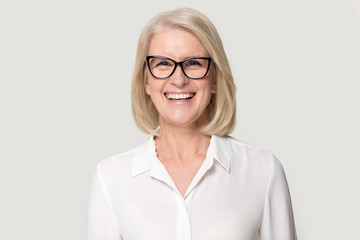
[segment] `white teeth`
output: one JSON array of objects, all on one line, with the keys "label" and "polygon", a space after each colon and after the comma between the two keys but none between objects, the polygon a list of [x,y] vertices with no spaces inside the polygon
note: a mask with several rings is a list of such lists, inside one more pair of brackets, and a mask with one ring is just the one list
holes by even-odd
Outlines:
[{"label": "white teeth", "polygon": [[165,94],[166,97],[171,100],[183,100],[190,99],[196,94],[192,93],[179,94],[173,93],[169,93]]}]

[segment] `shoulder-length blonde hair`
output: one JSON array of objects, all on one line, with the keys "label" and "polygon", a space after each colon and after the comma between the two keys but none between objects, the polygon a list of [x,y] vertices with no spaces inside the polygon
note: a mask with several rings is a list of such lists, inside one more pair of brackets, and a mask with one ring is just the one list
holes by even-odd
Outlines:
[{"label": "shoulder-length blonde hair", "polygon": [[214,68],[215,69],[216,93],[212,95],[210,102],[207,109],[209,123],[200,130],[205,134],[223,136],[231,133],[235,125],[236,102],[235,97],[236,88],[234,84],[233,78],[221,39],[215,27],[209,19],[203,14],[195,10],[187,8],[180,8],[170,11],[161,13],[152,18],[145,27],[140,36],[138,43],[134,72],[132,82],[131,98],[132,100],[132,110],[135,121],[140,130],[153,135],[157,135],[157,129],[159,125],[159,114],[154,105],[150,97],[145,91],[145,86],[147,74],[146,63],[145,59],[148,53],[150,41],[154,34],[163,30],[171,28],[180,28],[190,32],[197,36],[213,60]]}]

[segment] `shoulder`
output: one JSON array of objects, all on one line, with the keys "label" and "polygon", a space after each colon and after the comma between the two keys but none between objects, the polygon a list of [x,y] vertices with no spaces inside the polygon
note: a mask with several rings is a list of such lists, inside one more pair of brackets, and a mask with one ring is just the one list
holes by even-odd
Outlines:
[{"label": "shoulder", "polygon": [[269,159],[270,158],[274,158],[274,156],[272,152],[265,150],[255,146],[249,144],[230,136],[229,136],[225,138],[227,140],[230,147],[232,153],[243,154],[247,155],[248,157],[263,158]]},{"label": "shoulder", "polygon": [[249,164],[254,167],[255,166],[260,166],[264,167],[268,169],[273,167],[275,163],[276,164],[280,164],[280,163],[272,152],[265,150],[249,144],[230,136],[228,136],[222,139],[228,142],[229,147],[231,156],[232,163],[236,164],[238,162]]},{"label": "shoulder", "polygon": [[109,157],[101,161],[97,166],[97,170],[99,174],[106,177],[119,176],[130,176],[134,160],[138,155],[142,152],[147,149],[148,141],[141,145],[134,148],[128,151],[118,154]]}]

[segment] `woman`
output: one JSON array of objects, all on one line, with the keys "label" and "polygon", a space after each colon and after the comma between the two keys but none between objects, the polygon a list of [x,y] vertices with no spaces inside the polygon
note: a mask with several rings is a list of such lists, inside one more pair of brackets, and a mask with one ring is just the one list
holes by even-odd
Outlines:
[{"label": "woman", "polygon": [[128,152],[108,158],[99,164],[96,173],[89,205],[88,240],[95,240],[169,240],[173,239],[182,240],[251,240],[255,239],[288,240],[296,239],[294,223],[289,193],[284,173],[280,163],[272,154],[253,147],[227,136],[234,129],[235,119],[235,88],[227,59],[219,36],[215,28],[206,16],[192,9],[183,8],[160,14],[154,17],[143,30],[139,40],[132,86],[132,102],[134,118],[140,129],[153,135],[146,143]]}]

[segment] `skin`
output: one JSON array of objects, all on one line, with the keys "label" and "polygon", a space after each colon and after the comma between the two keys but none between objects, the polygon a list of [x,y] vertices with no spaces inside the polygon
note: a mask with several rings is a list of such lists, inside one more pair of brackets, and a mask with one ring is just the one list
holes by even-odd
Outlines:
[{"label": "skin", "polygon": [[[199,128],[208,123],[206,108],[209,103],[212,94],[216,93],[216,86],[212,67],[211,65],[209,73],[203,79],[193,80],[186,77],[178,66],[172,77],[165,79],[156,79],[148,71],[145,89],[146,93],[149,94],[159,113],[160,119],[160,131],[155,140],[157,153],[159,159],[163,164],[174,181],[180,193],[184,196],[189,185],[196,174],[205,158],[210,141],[210,136],[200,133]],[[155,55],[168,57],[176,61],[180,61],[189,57],[208,57],[209,55],[204,47],[197,37],[190,32],[180,29],[167,29],[154,35],[150,42],[148,55]],[[190,100],[169,100],[166,96],[167,93],[196,93],[194,97]]]}]

